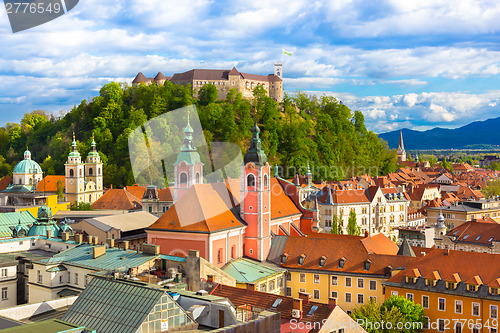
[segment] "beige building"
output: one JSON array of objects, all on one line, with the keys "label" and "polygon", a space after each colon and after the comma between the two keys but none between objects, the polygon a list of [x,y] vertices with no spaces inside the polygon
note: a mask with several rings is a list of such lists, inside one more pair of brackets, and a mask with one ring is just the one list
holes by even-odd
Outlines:
[{"label": "beige building", "polygon": [[435,244],[436,248],[456,250],[500,254],[500,224],[488,222],[479,222],[475,220],[464,223],[449,231],[443,236],[435,240]]},{"label": "beige building", "polygon": [[168,187],[163,189],[158,190],[155,185],[149,185],[146,190],[142,198],[141,204],[142,206],[142,210],[150,213],[156,215],[161,215],[167,211],[173,204],[173,198],[171,190],[172,189]]},{"label": "beige building", "polygon": [[239,72],[234,66],[231,70],[199,69],[195,69],[182,73],[176,73],[170,78],[165,77],[161,72],[154,78],[147,78],[140,72],[132,82],[133,85],[157,83],[155,84],[163,84],[168,78],[173,84],[184,85],[190,85],[193,91],[193,95],[196,97],[200,88],[207,84],[212,84],[217,87],[219,100],[225,99],[230,89],[234,89],[238,92],[242,93],[243,97],[249,99],[253,99],[253,89],[261,84],[269,96],[278,102],[281,102],[283,95],[282,64],[278,63],[275,66],[275,74],[262,75]]}]

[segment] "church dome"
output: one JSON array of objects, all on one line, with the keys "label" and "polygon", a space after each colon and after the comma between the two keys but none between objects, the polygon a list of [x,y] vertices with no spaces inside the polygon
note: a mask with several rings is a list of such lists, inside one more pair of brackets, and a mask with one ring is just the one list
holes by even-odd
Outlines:
[{"label": "church dome", "polygon": [[38,174],[38,173],[42,173],[42,169],[38,163],[31,159],[31,153],[28,149],[24,153],[24,160],[20,161],[15,167],[13,171],[13,174],[31,174],[34,172]]},{"label": "church dome", "polygon": [[51,219],[52,217],[52,212],[50,207],[44,205],[40,207],[38,211],[38,219]]}]

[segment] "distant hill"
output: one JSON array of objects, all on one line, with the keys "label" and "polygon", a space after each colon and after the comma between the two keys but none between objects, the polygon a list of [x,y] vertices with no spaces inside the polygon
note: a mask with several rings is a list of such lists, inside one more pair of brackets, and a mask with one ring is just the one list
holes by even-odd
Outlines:
[{"label": "distant hill", "polygon": [[[500,144],[500,117],[497,118],[474,122],[464,126],[454,129],[435,128],[427,131],[417,131],[409,129],[402,129],[403,133],[404,145],[406,150],[424,149],[454,149],[477,148],[480,146],[495,146]],[[399,130],[380,134],[379,137],[387,141],[391,148],[397,148],[399,137]]]}]

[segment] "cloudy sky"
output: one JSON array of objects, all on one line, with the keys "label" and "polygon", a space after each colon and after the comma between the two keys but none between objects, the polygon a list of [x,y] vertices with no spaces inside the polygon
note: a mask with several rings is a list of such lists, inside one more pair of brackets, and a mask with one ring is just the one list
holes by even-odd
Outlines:
[{"label": "cloudy sky", "polygon": [[[240,71],[262,74],[272,73],[274,61],[284,62],[285,91],[292,93],[302,91],[312,94],[327,94],[337,97],[350,107],[364,112],[368,127],[378,133],[401,128],[428,129],[436,126],[455,127],[474,121],[500,116],[500,2],[496,0],[341,0],[324,1],[304,0],[243,0],[81,0],[79,4],[66,15],[39,27],[13,34],[4,7],[0,8],[0,125],[21,119],[24,113],[38,108],[57,113],[69,110],[74,105],[97,94],[100,86],[110,81],[130,82],[139,71],[150,77],[161,71],[166,75],[195,68],[230,68],[235,65]],[[281,55],[282,48],[293,53],[293,57]]]}]

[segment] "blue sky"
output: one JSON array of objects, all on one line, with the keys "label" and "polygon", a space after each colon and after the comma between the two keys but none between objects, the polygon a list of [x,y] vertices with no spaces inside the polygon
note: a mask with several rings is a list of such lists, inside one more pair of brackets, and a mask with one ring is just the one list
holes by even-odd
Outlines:
[{"label": "blue sky", "polygon": [[[274,61],[284,62],[284,87],[287,92],[303,91],[311,94],[336,96],[352,109],[363,111],[368,127],[378,133],[401,128],[425,129],[437,126],[455,127],[474,121],[500,116],[500,2],[496,0],[343,0],[325,1],[303,0],[271,1],[147,0],[82,0],[70,13],[46,24],[23,32],[12,34],[4,8],[0,8],[0,125],[21,119],[24,113],[36,109],[43,109],[58,114],[68,111],[75,105],[98,94],[99,87],[110,81],[130,82],[139,71],[150,77],[161,71],[166,75],[195,68],[230,68],[235,66],[241,71],[262,74],[272,73]],[[282,48],[294,53],[291,57],[281,55]]]}]

